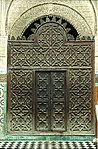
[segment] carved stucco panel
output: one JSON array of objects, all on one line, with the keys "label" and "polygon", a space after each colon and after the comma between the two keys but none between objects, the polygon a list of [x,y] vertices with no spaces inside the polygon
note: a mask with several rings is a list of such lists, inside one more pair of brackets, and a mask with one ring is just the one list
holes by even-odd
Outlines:
[{"label": "carved stucco panel", "polygon": [[78,32],[81,36],[92,36],[92,32],[90,27],[84,19],[85,18],[82,18],[80,14],[79,14],[75,11],[74,10],[64,6],[65,5],[53,4],[43,4],[45,5],[41,5],[28,10],[29,11],[27,11],[16,20],[11,29],[10,26],[12,24],[9,24],[9,28],[10,32],[8,34],[12,35],[16,37],[21,35],[24,30],[30,25],[30,21],[31,22],[37,18],[47,14],[47,15],[52,14],[61,16],[76,28]]}]

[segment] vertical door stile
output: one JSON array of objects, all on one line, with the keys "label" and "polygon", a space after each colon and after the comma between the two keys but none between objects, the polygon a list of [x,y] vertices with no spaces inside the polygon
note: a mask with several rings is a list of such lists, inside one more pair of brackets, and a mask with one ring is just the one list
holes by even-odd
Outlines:
[{"label": "vertical door stile", "polygon": [[35,103],[34,109],[35,107],[34,112],[35,110],[34,115],[35,113],[34,117],[35,121],[34,119],[35,126],[34,124],[35,130],[37,130],[37,92],[36,94],[37,90],[37,86],[36,88],[37,80],[36,79],[37,75],[35,71],[35,101],[34,105]]},{"label": "vertical door stile", "polygon": [[68,100],[67,95],[67,82],[66,82],[68,78],[66,78],[66,70],[64,73],[64,115],[65,127],[65,131],[67,131],[67,112],[68,114],[67,107]]},{"label": "vertical door stile", "polygon": [[33,133],[35,129],[35,112],[36,114],[35,109],[35,99],[36,101],[35,96],[35,87],[36,89],[35,84],[35,72],[36,71],[32,70],[32,99],[33,97],[32,102],[32,114],[33,120],[32,125]]},{"label": "vertical door stile", "polygon": [[51,76],[50,74],[51,78],[51,102],[50,100],[51,108],[51,131],[53,131],[53,106],[54,102],[53,97],[53,72],[50,72]]},{"label": "vertical door stile", "polygon": [[10,102],[11,95],[11,91],[10,93],[11,87],[11,75],[10,70],[8,70],[7,81],[8,85],[9,83],[9,88],[7,88],[7,99],[8,97],[7,102],[7,125],[8,129],[6,130],[10,131],[10,110],[11,104],[10,106],[11,100]]},{"label": "vertical door stile", "polygon": [[48,106],[49,104],[48,110],[48,114],[49,118],[48,116],[48,120],[49,124],[48,122],[49,131],[51,131],[51,108],[52,110],[51,103],[51,72],[48,71],[49,75],[49,95]]},{"label": "vertical door stile", "polygon": [[69,131],[69,70],[66,71],[65,82],[65,92],[66,90],[65,95],[66,93],[65,97],[65,101],[66,107],[65,105],[66,109],[65,113],[66,119],[66,131]]}]

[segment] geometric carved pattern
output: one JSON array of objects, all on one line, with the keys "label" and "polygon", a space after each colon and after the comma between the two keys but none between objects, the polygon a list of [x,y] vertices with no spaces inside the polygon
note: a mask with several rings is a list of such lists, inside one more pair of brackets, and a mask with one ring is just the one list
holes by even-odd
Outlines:
[{"label": "geometric carved pattern", "polygon": [[11,81],[10,86],[13,91],[26,92],[28,92],[30,90],[31,92],[32,88],[32,70],[28,70],[24,69],[26,70],[22,69],[24,70],[20,69],[22,70],[16,69],[18,70],[12,70],[11,75],[10,74]]},{"label": "geometric carved pattern", "polygon": [[32,48],[31,44],[27,45],[28,44],[23,44],[19,43],[17,46],[17,44],[13,46],[14,45],[9,44],[8,47],[11,51],[11,61],[10,59],[11,63],[11,66],[13,67],[17,67],[21,66],[19,67],[25,66],[30,67],[28,66],[32,65]]},{"label": "geometric carved pattern", "polygon": [[28,131],[32,130],[32,71],[30,70],[11,70],[10,75],[10,88],[11,92],[10,107],[10,124],[9,128],[10,126],[10,131]]},{"label": "geometric carved pattern", "polygon": [[59,72],[51,72],[51,81],[52,79],[51,83],[52,85],[51,89],[52,99],[53,101],[57,100],[61,101],[64,100],[65,94],[65,79],[66,75],[65,77],[65,72],[59,71],[61,72],[57,71]]},{"label": "geometric carved pattern", "polygon": [[32,66],[35,67],[67,67],[72,66],[70,67],[79,66],[77,67],[84,66],[90,66],[91,64],[91,47],[88,46],[90,45],[85,45],[83,46],[79,45],[75,45],[73,46],[69,44],[70,45],[66,45],[66,43],[64,46],[46,47],[48,46],[41,48],[43,47],[35,46],[37,47],[33,47],[32,52],[32,57],[33,61]]},{"label": "geometric carved pattern", "polygon": [[87,132],[91,131],[92,127],[91,126],[92,122],[91,124],[92,119],[91,116],[92,115],[91,110],[91,99],[92,95],[91,88],[91,71],[93,70],[89,69],[85,70],[86,69],[82,70],[84,69],[79,69],[77,70],[71,70],[70,73],[70,77],[69,81],[70,85],[70,89],[68,90],[70,90],[69,94],[70,98],[69,103],[69,117],[70,131],[89,131]]},{"label": "geometric carved pattern", "polygon": [[35,79],[36,85],[36,122],[35,126],[36,124],[36,129],[39,130],[49,130],[48,126],[49,120],[49,114],[48,116],[49,112],[49,108],[48,103],[50,97],[49,96],[49,74],[46,72],[36,72],[36,81]]},{"label": "geometric carved pattern", "polygon": [[35,123],[36,130],[41,131],[39,130],[43,131],[41,130],[45,131],[44,130],[46,131],[49,130],[49,111],[48,102],[42,102],[44,101],[40,102],[36,102],[36,125]]},{"label": "geometric carved pattern", "polygon": [[36,130],[53,130],[53,131],[57,130],[61,131],[65,131],[66,124],[65,123],[65,110],[66,112],[65,103],[65,72],[57,71],[59,72],[44,71],[46,72],[39,71],[41,72],[36,72],[36,113]]},{"label": "geometric carved pattern", "polygon": [[0,83],[0,131],[2,134],[4,127],[3,129],[4,125],[4,86],[5,84],[4,83]]},{"label": "geometric carved pattern", "polygon": [[66,83],[65,80],[66,77],[65,72],[59,71],[61,72],[57,71],[59,72],[52,72],[51,75],[51,95],[52,109],[51,122],[52,130],[54,130],[65,131],[66,125],[66,117],[65,112],[66,114],[66,108],[65,103],[66,103],[65,99],[66,95],[64,94],[66,94],[65,90],[66,92],[65,83]]},{"label": "geometric carved pattern", "polygon": [[49,67],[81,67],[85,66],[89,67],[91,64],[91,56],[92,46],[87,44],[86,45],[74,44],[74,46],[69,43],[61,46],[47,46],[43,47],[35,44],[31,45],[33,43],[31,42],[32,43],[27,43],[27,47],[23,44],[18,43],[18,45],[17,46],[13,44],[9,46],[9,48],[11,51],[11,56],[10,65],[13,67]]},{"label": "geometric carved pattern", "polygon": [[66,110],[65,105],[64,103],[66,102],[62,101],[64,102],[60,101],[62,102],[55,101],[57,102],[53,102],[52,108],[51,125],[52,126],[51,130],[56,131],[66,131],[66,122],[65,115],[66,117],[65,112]]},{"label": "geometric carved pattern", "polygon": [[47,46],[50,47],[48,46],[62,45],[63,44],[65,39],[63,38],[66,37],[66,33],[64,29],[63,29],[60,25],[58,29],[58,24],[51,22],[53,23],[47,23],[40,27],[37,32],[37,40],[38,44],[41,44],[39,45],[43,47]]}]

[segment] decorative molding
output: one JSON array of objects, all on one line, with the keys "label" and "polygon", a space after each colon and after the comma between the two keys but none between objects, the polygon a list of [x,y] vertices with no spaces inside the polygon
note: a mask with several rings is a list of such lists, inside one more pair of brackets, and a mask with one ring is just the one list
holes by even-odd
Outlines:
[{"label": "decorative molding", "polygon": [[[76,40],[79,41],[79,40],[82,41],[92,41],[90,40],[94,41],[95,40],[95,36],[90,37],[92,36],[77,36]],[[27,40],[25,36],[21,36],[23,37],[19,36],[15,37],[17,36],[10,36],[9,34],[8,38],[9,42],[11,40],[21,40],[19,41],[25,40],[26,41]],[[32,38],[27,39],[30,40],[32,41]],[[71,38],[71,40],[72,40],[72,39]],[[74,39],[73,38],[73,40],[74,40]]]}]

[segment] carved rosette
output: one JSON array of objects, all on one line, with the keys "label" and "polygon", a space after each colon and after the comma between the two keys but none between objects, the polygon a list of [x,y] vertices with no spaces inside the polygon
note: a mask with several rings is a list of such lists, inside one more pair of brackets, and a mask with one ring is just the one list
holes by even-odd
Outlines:
[{"label": "carved rosette", "polygon": [[66,42],[64,41],[75,40],[77,38],[78,34],[76,30],[71,24],[61,17],[53,15],[49,15],[51,16],[44,16],[37,20],[32,23],[25,31],[23,35],[24,38],[28,40],[33,40],[39,44],[43,46],[49,45],[47,46],[56,45],[61,45]]}]

